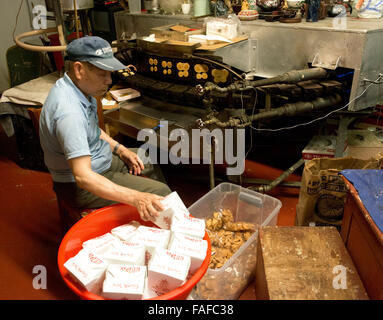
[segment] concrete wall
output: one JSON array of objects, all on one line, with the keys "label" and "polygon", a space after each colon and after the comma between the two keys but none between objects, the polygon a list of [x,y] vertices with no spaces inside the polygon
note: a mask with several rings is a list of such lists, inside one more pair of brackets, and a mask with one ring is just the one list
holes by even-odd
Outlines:
[{"label": "concrete wall", "polygon": [[[2,92],[8,88],[9,88],[9,76],[8,69],[6,61],[6,53],[7,49],[15,44],[13,40],[13,31],[15,26],[16,20],[16,16],[22,0],[0,0],[0,47],[0,92]],[[28,1],[24,0],[22,6],[19,16],[18,23],[15,34],[17,35],[27,31],[32,30],[30,17],[28,5]]]},{"label": "concrete wall", "polygon": [[[33,30],[31,18],[32,14],[30,12],[35,5],[45,5],[45,0],[0,0],[0,93],[9,88],[9,75],[6,60],[6,53],[7,49],[15,44],[13,38],[13,33],[16,23],[16,19],[17,13],[21,4],[21,8],[15,33],[17,35],[28,31]],[[24,42],[36,45],[43,45],[38,35],[36,36],[23,39]],[[47,22],[47,28],[54,27],[56,24],[54,20]]]}]

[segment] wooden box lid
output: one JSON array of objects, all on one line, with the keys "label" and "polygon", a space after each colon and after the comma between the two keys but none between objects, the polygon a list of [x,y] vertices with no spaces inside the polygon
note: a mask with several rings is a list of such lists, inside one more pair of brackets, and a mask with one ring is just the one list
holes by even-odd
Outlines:
[{"label": "wooden box lid", "polygon": [[357,271],[346,249],[338,231],[335,227],[261,227],[259,231],[255,288],[257,299],[290,300],[345,300],[368,299],[368,296],[360,279]]}]

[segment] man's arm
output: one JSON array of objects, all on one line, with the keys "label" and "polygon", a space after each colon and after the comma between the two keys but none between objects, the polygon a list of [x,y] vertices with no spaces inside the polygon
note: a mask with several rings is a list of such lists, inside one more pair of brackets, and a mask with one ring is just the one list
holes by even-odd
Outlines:
[{"label": "man's arm", "polygon": [[113,151],[116,146],[119,143],[116,141],[108,135],[105,131],[100,128],[101,131],[100,138],[101,139],[109,143],[111,150]]},{"label": "man's arm", "polygon": [[158,211],[164,210],[160,200],[164,199],[163,197],[153,194],[141,192],[118,185],[101,175],[95,172],[91,168],[91,160],[90,156],[84,156],[67,160],[71,169],[77,184],[80,188],[84,189],[94,194],[99,197],[110,200],[132,205],[137,208],[143,220],[151,220],[157,216],[158,216]]},{"label": "man's arm", "polygon": [[[116,141],[107,134],[100,128],[101,131],[100,138],[101,139],[109,143],[111,150],[116,152],[116,153],[120,158],[120,159],[124,161],[129,168],[129,172],[132,174],[136,175],[140,175],[141,173],[144,169],[144,165],[142,161],[138,156],[138,155],[131,151],[129,149],[122,145],[118,145],[118,142]],[[116,147],[117,145],[117,149],[115,149]]]}]

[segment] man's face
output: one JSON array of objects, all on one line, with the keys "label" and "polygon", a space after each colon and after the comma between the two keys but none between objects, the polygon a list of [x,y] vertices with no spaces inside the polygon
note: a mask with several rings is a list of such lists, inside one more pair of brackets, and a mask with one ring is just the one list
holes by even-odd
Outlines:
[{"label": "man's face", "polygon": [[79,80],[79,84],[82,91],[87,94],[95,97],[99,96],[103,96],[108,90],[110,85],[112,84],[111,73],[110,71],[103,70],[96,67],[89,63],[85,62],[81,62],[82,68],[81,77]]}]

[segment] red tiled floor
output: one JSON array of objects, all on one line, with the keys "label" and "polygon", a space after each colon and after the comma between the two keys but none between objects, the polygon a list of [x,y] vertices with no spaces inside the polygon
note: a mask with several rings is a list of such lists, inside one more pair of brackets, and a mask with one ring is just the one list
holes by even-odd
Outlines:
[{"label": "red tiled floor", "polygon": [[[56,256],[61,237],[56,198],[52,190],[52,186],[49,174],[35,171],[22,169],[13,162],[0,156],[0,170],[1,174],[0,193],[1,214],[0,225],[0,267],[2,271],[0,279],[0,299],[70,299],[75,297],[64,285],[59,275],[56,262]],[[34,290],[32,282],[37,273],[33,274],[33,268],[40,265],[46,268],[47,282],[47,289]]]}]

